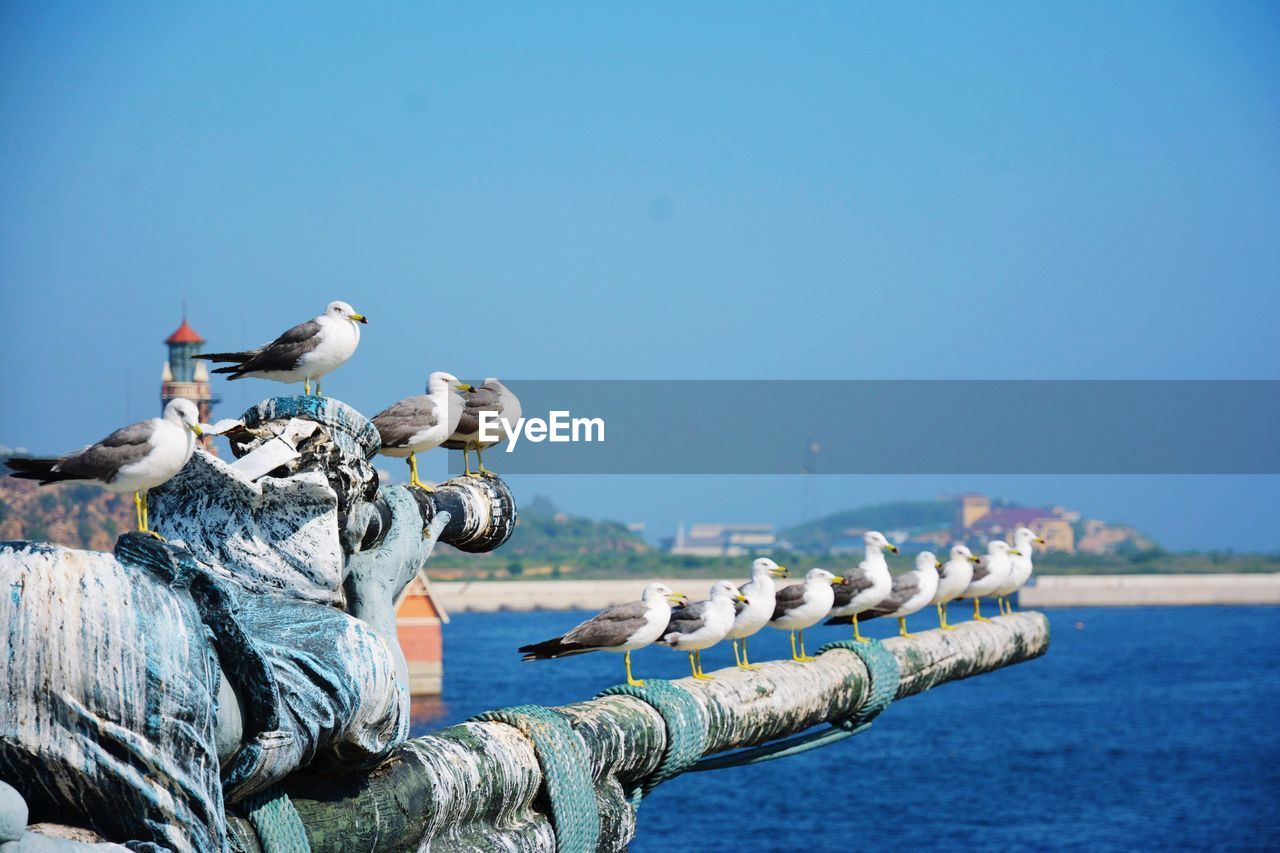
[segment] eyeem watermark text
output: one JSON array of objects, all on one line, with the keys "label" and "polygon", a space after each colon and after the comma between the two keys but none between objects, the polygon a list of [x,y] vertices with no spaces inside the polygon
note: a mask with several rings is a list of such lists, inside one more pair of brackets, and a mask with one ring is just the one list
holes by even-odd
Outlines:
[{"label": "eyeem watermark text", "polygon": [[605,424],[603,418],[590,418],[572,417],[569,410],[554,410],[549,412],[547,419],[522,417],[513,422],[492,411],[479,412],[479,441],[487,443],[509,439],[504,451],[512,453],[521,437],[535,443],[546,441],[557,443],[580,442],[603,442],[605,438]]}]

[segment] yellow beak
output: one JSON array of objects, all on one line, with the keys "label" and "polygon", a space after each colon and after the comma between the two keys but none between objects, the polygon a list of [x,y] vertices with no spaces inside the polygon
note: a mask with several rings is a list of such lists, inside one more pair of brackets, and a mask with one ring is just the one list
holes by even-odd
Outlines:
[{"label": "yellow beak", "polygon": [[935,568],[941,568],[944,564],[940,561],[935,561]]},{"label": "yellow beak", "polygon": [[885,545],[885,549],[895,554],[899,553],[899,550],[897,546],[892,544]]},{"label": "yellow beak", "polygon": [[971,555],[967,558],[971,561],[975,563],[980,563],[980,557],[976,555]]},{"label": "yellow beak", "polygon": [[832,580],[832,584],[838,584],[844,582],[844,578],[841,576],[835,576]]},{"label": "yellow beak", "polygon": [[194,424],[189,427],[195,435],[199,437],[203,437],[204,433],[202,429],[199,424]]},{"label": "yellow beak", "polygon": [[1015,549],[1010,549],[1009,552],[1010,554],[1015,555],[1021,556],[1022,554],[1021,550]]},{"label": "yellow beak", "polygon": [[748,599],[740,593],[734,596],[736,601],[743,602],[745,603]]},{"label": "yellow beak", "polygon": [[348,317],[352,320],[360,323],[367,324],[368,322],[367,318],[363,315],[358,313],[353,313]]},{"label": "yellow beak", "polygon": [[455,386],[455,390],[459,391],[468,392],[474,390],[474,386],[470,384],[466,383],[461,383]]},{"label": "yellow beak", "polygon": [[777,577],[784,578],[788,577],[788,571],[786,567],[780,566],[770,570],[770,575]]},{"label": "yellow beak", "polygon": [[1042,545],[1047,544],[1045,539],[1041,537],[1037,537],[1034,541],[1037,543]]}]

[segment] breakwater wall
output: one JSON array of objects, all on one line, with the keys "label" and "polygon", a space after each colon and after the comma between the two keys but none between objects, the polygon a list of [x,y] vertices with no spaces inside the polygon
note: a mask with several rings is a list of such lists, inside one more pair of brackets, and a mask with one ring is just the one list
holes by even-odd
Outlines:
[{"label": "breakwater wall", "polygon": [[[1183,605],[1227,604],[1280,604],[1280,574],[1168,574],[1160,575],[1041,575],[1020,593],[1020,604],[1028,607]],[[644,583],[638,580],[547,580],[521,581],[433,582],[431,592],[448,613],[475,612],[586,609],[599,609],[612,604],[637,600]],[[714,579],[665,578],[663,582],[695,599],[705,598]]]}]

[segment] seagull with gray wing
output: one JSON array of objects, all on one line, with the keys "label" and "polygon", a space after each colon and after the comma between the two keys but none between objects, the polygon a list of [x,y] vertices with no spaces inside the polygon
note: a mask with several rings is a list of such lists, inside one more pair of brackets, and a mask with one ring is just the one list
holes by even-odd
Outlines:
[{"label": "seagull with gray wing", "polygon": [[947,618],[948,603],[960,596],[972,581],[975,563],[979,560],[964,544],[956,544],[951,548],[950,557],[939,569],[939,580],[937,590],[932,600],[937,610],[940,627],[944,630],[955,630],[956,626],[950,625]]},{"label": "seagull with gray wing", "polygon": [[[912,637],[906,626],[906,617],[918,611],[930,603],[937,589],[938,579],[937,569],[940,564],[933,553],[926,551],[917,555],[914,570],[895,577],[889,594],[879,605],[862,613],[862,620],[887,616],[898,618],[900,636]],[[836,617],[828,620],[826,624],[846,624],[851,617]]]},{"label": "seagull with gray wing", "polygon": [[1028,582],[1033,572],[1033,544],[1045,545],[1047,540],[1038,536],[1028,527],[1019,527],[1014,534],[1014,548],[1010,552],[1010,572],[1007,580],[995,592],[1002,615],[1013,613],[1012,604],[1009,597]]},{"label": "seagull with gray wing", "polygon": [[118,429],[99,442],[76,452],[52,459],[11,458],[6,463],[16,478],[37,480],[43,485],[60,482],[89,482],[115,493],[133,492],[138,531],[162,538],[150,530],[145,492],[168,481],[184,467],[194,453],[197,437],[202,435],[197,406],[189,400],[177,397],[166,405],[161,416]]},{"label": "seagull with gray wing", "polygon": [[1007,542],[997,539],[989,542],[987,553],[979,558],[973,572],[973,577],[969,585],[959,597],[964,598],[972,598],[974,603],[974,613],[973,617],[975,621],[992,621],[981,615],[980,602],[981,597],[992,595],[1006,582],[1012,570],[1011,556],[1017,556],[1020,552],[1010,548]]},{"label": "seagull with gray wing", "polygon": [[758,668],[749,662],[747,655],[747,638],[760,630],[770,621],[775,607],[776,587],[773,578],[787,578],[787,569],[768,558],[758,558],[753,562],[751,579],[739,587],[739,591],[746,600],[742,602],[735,602],[735,618],[733,626],[727,635],[732,641],[736,664],[741,669],[751,670]]},{"label": "seagull with gray wing", "polygon": [[269,344],[248,351],[200,354],[194,357],[219,363],[228,362],[230,366],[214,369],[212,373],[229,374],[230,381],[248,376],[287,383],[303,382],[305,395],[311,393],[310,382],[315,380],[317,396],[321,393],[320,380],[350,358],[359,344],[360,334],[359,324],[367,324],[367,318],[342,301],[333,301],[327,306],[324,313],[313,319],[297,325],[282,334]]},{"label": "seagull with gray wing", "polygon": [[834,617],[851,617],[855,642],[866,643],[871,641],[859,633],[858,614],[881,603],[891,590],[892,579],[883,551],[888,550],[898,554],[898,548],[877,531],[869,531],[864,534],[864,560],[854,569],[844,573],[842,582],[833,586],[834,599],[830,615]]},{"label": "seagull with gray wing", "polygon": [[[804,647],[803,630],[817,623],[830,612],[834,599],[832,585],[841,583],[844,579],[820,568],[814,568],[807,573],[804,582],[790,585],[778,591],[775,600],[775,609],[769,625],[773,628],[790,631],[792,661],[807,662],[817,659],[806,654]],[[797,636],[799,640],[799,651],[797,655]]]},{"label": "seagull with gray wing", "polygon": [[[466,476],[485,476],[493,474],[484,468],[482,451],[509,437],[507,423],[514,424],[522,417],[522,411],[519,399],[497,379],[489,377],[480,385],[463,394],[465,406],[459,424],[443,446],[449,449],[462,449],[464,456],[464,467]],[[494,440],[481,440],[481,412],[491,412],[497,416],[496,426],[501,438]],[[472,449],[476,452],[478,463],[478,473],[472,474],[469,465],[469,453]]]},{"label": "seagull with gray wing", "polygon": [[645,587],[640,601],[611,606],[563,635],[543,642],[524,646],[519,649],[525,661],[551,659],[598,651],[623,652],[628,685],[641,686],[645,683],[633,677],[631,666],[631,652],[655,642],[666,630],[672,613],[669,605],[688,601],[684,594],[676,593],[662,583],[652,583]]},{"label": "seagull with gray wing", "polygon": [[714,676],[705,675],[701,667],[700,652],[716,644],[726,636],[735,623],[735,603],[747,600],[730,581],[720,580],[711,587],[709,599],[696,602],[671,612],[670,622],[658,641],[675,649],[688,652],[693,678],[700,680],[713,680]]},{"label": "seagull with gray wing", "polygon": [[428,375],[427,394],[407,397],[370,418],[381,439],[381,454],[398,458],[407,457],[411,474],[410,485],[429,491],[434,489],[421,482],[418,475],[416,454],[440,446],[456,429],[463,412],[463,401],[458,392],[471,390],[472,386],[460,382],[451,374],[438,370]]}]

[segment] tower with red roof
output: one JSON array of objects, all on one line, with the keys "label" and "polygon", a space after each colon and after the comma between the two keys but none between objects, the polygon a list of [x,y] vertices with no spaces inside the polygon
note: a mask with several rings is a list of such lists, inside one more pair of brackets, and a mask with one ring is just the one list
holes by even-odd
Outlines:
[{"label": "tower with red roof", "polygon": [[[163,406],[173,399],[180,397],[190,400],[197,405],[201,422],[210,424],[212,406],[219,401],[212,394],[206,362],[195,360],[195,355],[201,352],[205,341],[189,324],[184,314],[181,324],[165,341],[169,351],[168,359],[163,367],[161,397]],[[206,435],[202,440],[206,449],[215,453],[211,435]]]}]

